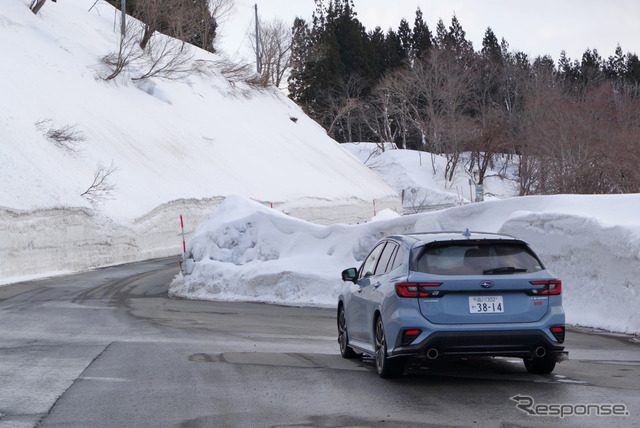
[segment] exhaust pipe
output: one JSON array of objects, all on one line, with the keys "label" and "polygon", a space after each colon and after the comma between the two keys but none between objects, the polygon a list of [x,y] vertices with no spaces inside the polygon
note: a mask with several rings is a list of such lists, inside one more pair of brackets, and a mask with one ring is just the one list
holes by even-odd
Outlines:
[{"label": "exhaust pipe", "polygon": [[435,348],[430,348],[427,352],[426,354],[428,359],[434,360],[438,358],[439,354],[438,350]]},{"label": "exhaust pipe", "polygon": [[546,348],[542,346],[540,346],[535,349],[534,353],[537,358],[544,358],[547,352]]}]

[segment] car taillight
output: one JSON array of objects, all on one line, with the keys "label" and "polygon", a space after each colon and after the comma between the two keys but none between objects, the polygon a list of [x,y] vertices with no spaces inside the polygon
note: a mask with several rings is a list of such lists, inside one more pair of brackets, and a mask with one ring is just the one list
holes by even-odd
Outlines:
[{"label": "car taillight", "polygon": [[559,343],[563,343],[565,338],[565,327],[563,326],[552,326],[550,330]]},{"label": "car taillight", "polygon": [[395,286],[397,295],[401,297],[411,298],[422,297],[434,297],[441,293],[430,290],[430,288],[437,287],[443,283],[397,283]]},{"label": "car taillight", "polygon": [[562,284],[561,280],[552,280],[550,281],[531,281],[530,283],[533,285],[539,286],[541,285],[546,287],[543,289],[535,289],[531,290],[531,294],[544,295],[557,295],[561,294],[562,288]]},{"label": "car taillight", "polygon": [[410,344],[420,335],[422,331],[419,329],[406,329],[402,331],[402,333],[400,343],[401,346],[406,346]]}]

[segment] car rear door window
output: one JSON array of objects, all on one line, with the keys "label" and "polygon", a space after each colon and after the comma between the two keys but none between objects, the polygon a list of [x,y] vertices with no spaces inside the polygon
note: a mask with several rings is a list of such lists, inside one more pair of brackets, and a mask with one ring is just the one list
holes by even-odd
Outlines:
[{"label": "car rear door window", "polygon": [[531,273],[543,269],[542,264],[526,245],[518,243],[494,242],[474,242],[470,243],[452,243],[426,246],[416,264],[416,270],[420,272],[442,275],[467,275],[500,274]]},{"label": "car rear door window", "polygon": [[388,271],[389,263],[391,259],[395,252],[397,245],[391,242],[388,242],[383,251],[376,269],[375,275],[380,275],[385,273]]},{"label": "car rear door window", "polygon": [[390,266],[388,270],[389,272],[394,270],[400,266],[403,263],[405,255],[404,250],[399,246],[397,246],[397,249],[393,257],[392,261],[390,261]]}]

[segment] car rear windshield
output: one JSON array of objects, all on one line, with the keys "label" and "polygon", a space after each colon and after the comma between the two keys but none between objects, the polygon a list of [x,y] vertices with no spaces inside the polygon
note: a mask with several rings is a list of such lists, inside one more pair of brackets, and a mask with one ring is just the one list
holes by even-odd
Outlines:
[{"label": "car rear windshield", "polygon": [[485,275],[530,273],[542,270],[544,266],[526,244],[515,242],[466,242],[437,243],[426,246],[418,258],[413,270],[424,273],[442,275]]}]

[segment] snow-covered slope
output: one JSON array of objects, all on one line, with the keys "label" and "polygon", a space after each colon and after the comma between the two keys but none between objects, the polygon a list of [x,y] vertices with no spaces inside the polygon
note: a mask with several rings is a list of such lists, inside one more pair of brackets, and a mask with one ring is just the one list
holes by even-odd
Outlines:
[{"label": "snow-covered slope", "polygon": [[[324,130],[277,90],[253,90],[241,82],[229,82],[212,65],[205,72],[174,80],[154,78],[132,81],[145,70],[134,64],[112,81],[102,79],[110,73],[100,59],[117,50],[119,38],[119,14],[105,1],[67,0],[55,3],[48,2],[36,16],[28,8],[29,0],[3,0],[0,11],[0,125],[0,279],[114,263],[179,252],[179,213],[185,214],[188,231],[206,217],[207,213],[227,195],[240,194],[276,207],[288,213],[322,223],[359,221],[371,215],[373,199],[378,207],[401,211],[399,196],[377,176],[325,134]],[[80,195],[90,187],[99,170],[110,171],[106,183],[113,188],[109,195],[103,192],[94,204]],[[44,135],[53,130],[65,130],[76,135],[75,141],[57,143]],[[208,63],[219,58],[193,48],[194,58]],[[36,258],[38,262],[27,265],[20,261]]]},{"label": "snow-covered slope", "polygon": [[[447,161],[445,156],[412,150],[397,150],[394,145],[386,143],[382,151],[382,145],[371,143],[348,143],[342,145],[382,178],[402,197],[404,211],[409,214],[460,205],[476,200],[475,178],[468,174],[460,164],[452,180],[445,180],[445,173]],[[516,183],[507,179],[500,178],[496,172],[489,170],[486,175],[484,182],[483,196],[484,200],[516,196]]]}]

